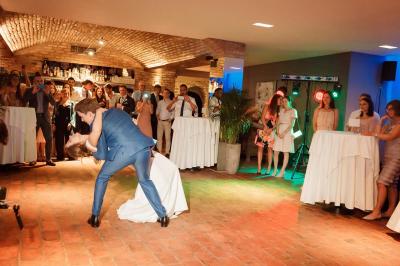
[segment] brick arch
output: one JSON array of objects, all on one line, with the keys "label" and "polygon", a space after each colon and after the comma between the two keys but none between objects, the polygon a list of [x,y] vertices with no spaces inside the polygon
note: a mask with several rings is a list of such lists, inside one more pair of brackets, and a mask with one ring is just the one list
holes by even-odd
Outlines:
[{"label": "brick arch", "polygon": [[45,42],[25,48],[19,50],[14,53],[17,57],[21,58],[25,56],[28,56],[37,60],[40,61],[47,57],[49,60],[82,64],[85,64],[114,67],[120,67],[140,69],[144,68],[143,64],[134,58],[127,54],[109,47],[104,47],[97,52],[95,56],[91,57],[85,54],[79,54],[70,51],[70,44],[65,42]]},{"label": "brick arch", "polygon": [[98,48],[97,40],[102,37],[106,40],[106,45],[103,49],[107,47],[128,55],[140,62],[147,68],[151,68],[192,59],[210,52],[210,49],[206,46],[202,40],[148,32],[104,26],[79,22],[63,19],[33,15],[21,14],[10,12],[4,12],[0,18],[0,31],[2,36],[12,52],[16,52],[23,49],[46,43],[59,43],[82,44],[82,46]]},{"label": "brick arch", "polygon": [[203,102],[203,104],[207,102],[208,96],[208,92],[207,88],[203,88],[198,86],[193,86],[188,88],[188,91],[191,91],[197,93],[201,98]]}]

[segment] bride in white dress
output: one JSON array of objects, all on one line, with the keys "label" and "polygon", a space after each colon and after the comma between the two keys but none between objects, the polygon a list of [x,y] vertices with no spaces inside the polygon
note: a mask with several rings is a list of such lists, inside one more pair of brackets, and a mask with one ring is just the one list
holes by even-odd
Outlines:
[{"label": "bride in white dress", "polygon": [[[165,208],[168,216],[171,218],[176,218],[181,213],[189,209],[186,200],[180,176],[179,170],[175,164],[167,158],[159,153],[155,152],[152,160],[150,174],[150,178],[153,182],[159,194],[162,204]],[[134,198],[127,201],[121,205],[117,211],[119,218],[128,220],[139,223],[150,222],[156,222],[158,217],[154,210],[149,203],[143,192],[142,188],[138,184]]]},{"label": "bride in white dress", "polygon": [[395,210],[389,220],[387,224],[387,227],[396,232],[400,233],[400,204],[399,202]]}]

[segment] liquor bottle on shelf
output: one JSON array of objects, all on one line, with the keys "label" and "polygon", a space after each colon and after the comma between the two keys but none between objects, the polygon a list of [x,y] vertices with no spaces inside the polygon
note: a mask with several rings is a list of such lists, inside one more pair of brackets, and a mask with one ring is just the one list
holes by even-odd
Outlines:
[{"label": "liquor bottle on shelf", "polygon": [[49,68],[47,63],[47,59],[44,59],[43,64],[42,71],[43,75],[48,76]]}]

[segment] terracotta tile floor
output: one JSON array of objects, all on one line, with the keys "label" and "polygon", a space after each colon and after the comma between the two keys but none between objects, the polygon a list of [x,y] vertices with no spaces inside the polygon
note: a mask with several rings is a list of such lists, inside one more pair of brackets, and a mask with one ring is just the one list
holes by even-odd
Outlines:
[{"label": "terracotta tile floor", "polygon": [[85,224],[91,209],[93,186],[98,167],[89,159],[84,159],[83,163],[79,161],[58,163],[56,167],[26,167],[0,171],[0,185],[8,188],[7,199],[17,201],[21,206],[21,213],[25,226],[23,231],[18,230],[12,211],[0,210],[0,265],[190,265],[392,265],[400,265],[400,237],[384,227],[386,221],[368,222],[361,220],[361,211],[349,216],[322,210],[321,206],[307,206],[299,203],[299,188],[288,181],[271,178],[255,178],[255,175],[242,173],[235,176],[217,173],[209,169],[193,172],[181,172],[190,211],[173,220],[168,228],[162,228],[158,224],[138,224],[118,220],[115,209],[133,195],[136,181],[131,175],[133,170],[125,169],[117,174],[109,184],[102,212],[102,223],[100,229],[94,229]]}]

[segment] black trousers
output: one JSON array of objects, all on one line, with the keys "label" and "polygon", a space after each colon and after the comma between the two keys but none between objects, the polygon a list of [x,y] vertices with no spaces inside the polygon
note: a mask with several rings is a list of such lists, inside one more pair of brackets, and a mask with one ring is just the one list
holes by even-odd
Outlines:
[{"label": "black trousers", "polygon": [[48,117],[43,114],[36,114],[37,122],[36,129],[36,133],[38,132],[39,128],[41,128],[46,142],[45,147],[46,161],[47,161],[51,160],[52,142],[52,137],[51,124]]},{"label": "black trousers", "polygon": [[67,129],[67,125],[63,124],[57,124],[56,122],[55,137],[55,142],[56,146],[57,158],[59,160],[64,160],[64,149],[65,143],[67,143],[69,139],[69,133]]},{"label": "black trousers", "polygon": [[158,120],[156,115],[152,115],[151,118],[151,123],[152,131],[153,139],[157,139],[157,130]]}]

